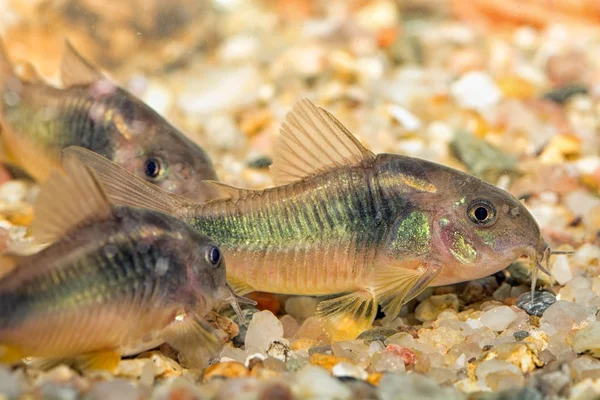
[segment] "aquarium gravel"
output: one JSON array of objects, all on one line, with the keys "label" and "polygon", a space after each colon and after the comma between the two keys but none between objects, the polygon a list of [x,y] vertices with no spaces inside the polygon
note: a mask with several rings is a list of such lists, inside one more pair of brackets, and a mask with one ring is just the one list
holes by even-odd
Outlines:
[{"label": "aquarium gravel", "polygon": [[[0,31],[14,60],[31,62],[47,79],[57,74],[63,40],[67,38],[125,88],[142,99],[208,151],[222,183],[259,190],[274,184],[269,172],[274,142],[286,113],[300,97],[309,97],[332,113],[373,152],[399,153],[438,162],[473,174],[519,196],[536,219],[552,249],[575,252],[550,258],[551,278],[540,273],[534,297],[530,297],[531,271],[527,260],[517,261],[493,276],[450,286],[429,288],[403,307],[397,319],[380,315],[373,328],[354,340],[331,343],[315,316],[316,298],[253,293],[257,307],[244,306],[245,325],[226,307],[211,322],[230,338],[218,357],[205,370],[181,367],[176,352],[167,346],[121,360],[116,373],[81,373],[63,365],[44,371],[31,366],[0,367],[0,398],[13,399],[384,399],[592,399],[600,397],[600,257],[600,11],[592,1],[577,1],[581,8],[550,5],[541,8],[539,0],[522,1],[538,14],[514,14],[515,1],[481,1],[468,8],[459,0],[365,0],[343,1],[175,0],[167,8],[162,1],[9,1],[1,2]],[[0,248],[25,248],[38,186],[3,168],[0,172]]]}]

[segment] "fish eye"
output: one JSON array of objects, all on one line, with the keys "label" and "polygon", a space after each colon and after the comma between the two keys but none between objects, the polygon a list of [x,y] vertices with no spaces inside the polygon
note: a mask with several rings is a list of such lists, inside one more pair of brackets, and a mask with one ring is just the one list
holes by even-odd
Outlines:
[{"label": "fish eye", "polygon": [[496,210],[494,206],[490,202],[483,200],[475,200],[468,206],[467,214],[470,220],[476,224],[481,225],[488,226],[494,223],[496,219]]},{"label": "fish eye", "polygon": [[160,175],[162,167],[162,164],[160,159],[156,157],[150,157],[145,161],[144,168],[145,175],[150,178],[156,178]]},{"label": "fish eye", "polygon": [[211,246],[207,253],[207,258],[208,262],[214,266],[216,266],[220,264],[221,258],[222,257],[221,252],[218,247],[214,246]]}]

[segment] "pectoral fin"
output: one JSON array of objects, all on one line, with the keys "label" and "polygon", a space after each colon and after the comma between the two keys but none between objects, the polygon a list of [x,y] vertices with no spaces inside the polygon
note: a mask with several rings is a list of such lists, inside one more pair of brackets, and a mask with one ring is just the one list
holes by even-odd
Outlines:
[{"label": "pectoral fin", "polygon": [[173,322],[163,331],[162,336],[166,342],[179,352],[179,358],[181,362],[189,366],[200,367],[206,365],[211,357],[215,356],[219,352],[222,347],[222,341],[217,331],[211,327],[208,323],[196,316],[186,315],[183,317],[179,317]]},{"label": "pectoral fin", "polygon": [[255,289],[253,288],[248,284],[238,279],[228,276],[227,281],[230,287],[236,295],[240,296],[244,296],[247,294],[255,291]]},{"label": "pectoral fin", "polygon": [[321,301],[318,306],[317,312],[317,316],[323,321],[323,325],[328,335],[335,341],[350,340],[355,339],[359,334],[368,329],[372,324],[377,314],[377,302],[375,296],[367,290],[360,290],[327,300]]},{"label": "pectoral fin", "polygon": [[412,269],[400,267],[392,264],[388,266],[377,268],[376,271],[375,292],[385,314],[389,316],[397,316],[400,312],[401,306],[422,292],[441,271],[441,267],[437,265],[429,265],[420,269]]}]

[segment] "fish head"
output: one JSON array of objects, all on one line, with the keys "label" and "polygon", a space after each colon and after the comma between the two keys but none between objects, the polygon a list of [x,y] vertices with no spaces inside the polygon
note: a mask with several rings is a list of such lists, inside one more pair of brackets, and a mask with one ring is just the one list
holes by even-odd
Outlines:
[{"label": "fish head", "polygon": [[416,198],[417,203],[424,204],[432,217],[431,226],[433,237],[432,246],[437,248],[435,253],[445,267],[448,283],[481,278],[501,270],[522,256],[528,256],[532,262],[538,265],[550,255],[550,248],[543,238],[538,224],[532,215],[522,203],[508,192],[472,176],[446,167],[439,166],[432,168],[433,162],[424,168],[426,175],[436,191]]},{"label": "fish head", "polygon": [[430,257],[445,268],[438,282],[446,284],[481,278],[497,272],[524,255],[539,266],[542,261],[547,259],[550,252],[547,244],[541,236],[540,229],[534,218],[521,202],[509,193],[476,177],[436,163],[397,155],[378,156],[379,181],[384,183],[384,195],[394,196],[401,205],[400,209],[404,216],[408,210],[417,210],[428,223],[428,229],[431,233]]},{"label": "fish head", "polygon": [[229,293],[226,278],[226,267],[224,258],[218,245],[210,240],[206,240],[197,250],[189,253],[188,271],[187,275],[188,287],[190,293],[184,294],[191,299],[197,299],[199,305],[203,307],[205,312],[211,311],[217,303],[222,301],[225,295]]},{"label": "fish head", "polygon": [[197,144],[188,138],[147,105],[123,91],[117,106],[111,115],[112,129],[115,133],[116,142],[115,161],[139,177],[160,187],[164,190],[190,199],[199,201],[205,199],[199,184],[204,180],[216,180],[217,178],[212,162],[206,152]]}]

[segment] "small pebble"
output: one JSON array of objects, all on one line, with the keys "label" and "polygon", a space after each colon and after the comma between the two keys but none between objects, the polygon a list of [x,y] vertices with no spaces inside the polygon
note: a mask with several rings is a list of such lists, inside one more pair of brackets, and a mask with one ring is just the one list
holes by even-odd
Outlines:
[{"label": "small pebble", "polygon": [[338,377],[351,377],[356,379],[365,380],[367,379],[368,375],[366,371],[356,365],[346,362],[342,362],[335,365],[332,369],[332,375]]},{"label": "small pebble", "polygon": [[336,379],[331,377],[327,370],[316,366],[306,366],[297,372],[296,379],[298,387],[296,393],[297,398],[320,399],[336,399],[343,400],[352,398],[352,393],[345,385]]},{"label": "small pebble", "polygon": [[397,330],[395,329],[384,327],[376,327],[361,333],[357,338],[363,340],[367,343],[371,344],[369,343],[376,341],[385,341],[389,337],[397,333]]},{"label": "small pebble", "polygon": [[506,306],[499,306],[501,307],[496,307],[482,314],[481,319],[481,323],[488,328],[494,331],[502,331],[516,319],[517,315],[510,307]]},{"label": "small pebble", "polygon": [[556,302],[556,297],[551,292],[543,291],[536,291],[534,294],[534,299],[532,303],[531,298],[531,292],[527,291],[518,297],[515,305],[520,308],[524,310],[527,314],[536,316],[541,317],[544,313],[550,306]]},{"label": "small pebble", "polygon": [[459,306],[458,297],[454,294],[442,295],[432,296],[418,305],[415,311],[415,318],[422,322],[431,321],[435,320],[442,311],[450,309],[453,310],[458,311]]},{"label": "small pebble", "polygon": [[246,349],[256,349],[265,353],[273,341],[283,339],[284,334],[282,322],[274,316],[272,312],[266,310],[255,313],[252,318],[248,327],[245,338],[245,343]]},{"label": "small pebble", "polygon": [[595,357],[600,357],[600,322],[594,321],[576,332],[573,338],[573,350],[578,353],[582,353],[589,354]]},{"label": "small pebble", "polygon": [[586,95],[588,92],[588,88],[579,84],[571,84],[565,86],[554,89],[544,94],[543,97],[545,99],[561,105],[566,103],[570,98],[576,95]]},{"label": "small pebble", "polygon": [[207,382],[215,378],[223,377],[224,378],[236,378],[245,377],[249,375],[249,371],[247,367],[242,363],[236,362],[230,361],[232,362],[223,362],[212,365],[206,368],[203,373],[203,380]]},{"label": "small pebble", "polygon": [[529,332],[525,331],[518,331],[514,333],[513,332],[513,336],[517,342],[521,341],[530,336]]},{"label": "small pebble", "polygon": [[473,71],[465,74],[458,80],[451,85],[451,93],[460,106],[468,109],[485,110],[497,104],[502,99],[502,93],[494,81],[487,73],[480,71]]},{"label": "small pebble", "polygon": [[261,156],[253,159],[248,162],[248,166],[251,168],[259,169],[263,169],[267,168],[271,165],[272,165],[273,161],[270,157],[266,156]]}]

